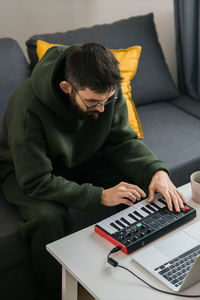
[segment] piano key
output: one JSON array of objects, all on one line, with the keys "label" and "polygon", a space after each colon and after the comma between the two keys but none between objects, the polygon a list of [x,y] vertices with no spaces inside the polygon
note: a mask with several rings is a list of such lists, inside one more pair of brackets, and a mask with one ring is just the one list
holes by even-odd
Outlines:
[{"label": "piano key", "polygon": [[129,222],[130,222],[131,225],[135,223],[136,222],[132,219],[134,218],[132,218],[128,215],[124,216],[125,219]]},{"label": "piano key", "polygon": [[120,211],[114,215],[115,220],[117,220],[118,218],[118,220],[122,217],[124,217],[127,213],[128,215],[128,212],[130,208],[129,206],[129,208],[124,210]]},{"label": "piano key", "polygon": [[[129,226],[134,223],[132,219],[128,220],[129,217],[125,215],[121,215],[123,216],[119,218],[121,219],[116,219],[119,220],[125,227]],[[115,221],[115,222],[119,223],[116,221]]]},{"label": "piano key", "polygon": [[117,229],[112,227],[113,226],[108,225],[110,226],[106,225],[102,220],[99,224],[100,227],[105,230],[110,234],[113,234],[117,232],[118,230]]},{"label": "piano key", "polygon": [[146,207],[147,208],[152,211],[155,212],[159,209],[156,209],[152,206],[149,204],[147,204]]},{"label": "piano key", "polygon": [[160,208],[159,206],[155,204],[155,201],[150,204],[152,206],[158,211]]},{"label": "piano key", "polygon": [[[124,228],[127,227],[127,224],[122,221],[121,219],[123,216],[123,214],[118,214],[120,215],[116,216],[112,219],[114,223],[116,222],[117,223],[122,227]],[[119,224],[120,221],[121,224]]]},{"label": "piano key", "polygon": [[119,220],[116,220],[115,223],[117,223],[117,227],[119,225],[123,228],[125,229],[127,227],[127,223],[126,225],[122,224],[124,223]]},{"label": "piano key", "polygon": [[112,223],[110,223],[111,226],[119,231],[121,230],[116,224]]},{"label": "piano key", "polygon": [[149,203],[146,201],[141,201],[141,202],[137,204],[137,209],[143,207],[147,207],[145,206]]},{"label": "piano key", "polygon": [[134,210],[133,215],[135,215],[141,219],[144,217],[137,211],[135,211]]},{"label": "piano key", "polygon": [[122,222],[130,226],[132,223],[129,222],[126,218],[127,216],[120,218],[121,221],[124,221]]},{"label": "piano key", "polygon": [[121,230],[127,227],[127,224],[123,224],[123,222],[120,222],[119,218],[116,218],[116,215],[113,216],[109,218],[110,219],[106,221],[109,222],[111,222],[107,224],[110,225],[110,223],[112,223],[117,224],[115,225],[121,229],[119,230]]},{"label": "piano key", "polygon": [[137,216],[137,217],[130,213],[129,215],[133,220],[138,221],[141,219],[141,218]]},{"label": "piano key", "polygon": [[141,210],[142,210],[148,214],[151,215],[153,212],[149,210],[145,207],[142,207]]},{"label": "piano key", "polygon": [[164,198],[163,197],[158,199],[161,203],[162,203],[166,205],[166,202]]},{"label": "piano key", "polygon": [[[105,227],[106,225],[107,227],[112,229],[114,227],[112,226],[111,228],[111,223],[113,223],[114,225],[115,221],[115,217],[114,219],[112,215],[111,217],[107,218],[100,222],[101,223],[102,221],[104,225],[105,223]],[[122,228],[118,226],[118,229],[119,227],[121,231]]]},{"label": "piano key", "polygon": [[129,212],[133,214],[134,212],[139,210],[139,206],[138,205],[131,208],[133,209]]},{"label": "piano key", "polygon": [[166,202],[165,204],[162,202],[158,200],[160,199],[152,201],[161,208],[166,207]]},{"label": "piano key", "polygon": [[140,208],[138,208],[137,211],[142,217],[143,218],[150,215],[148,214],[150,213],[147,213]]}]

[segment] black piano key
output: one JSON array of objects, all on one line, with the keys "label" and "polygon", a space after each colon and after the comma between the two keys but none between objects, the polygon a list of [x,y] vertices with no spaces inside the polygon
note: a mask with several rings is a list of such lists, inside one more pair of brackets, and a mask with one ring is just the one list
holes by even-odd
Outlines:
[{"label": "black piano key", "polygon": [[149,204],[148,204],[145,206],[149,209],[154,212],[158,212]]},{"label": "black piano key", "polygon": [[127,228],[126,227],[123,223],[118,220],[114,221],[123,228]]},{"label": "black piano key", "polygon": [[166,205],[166,201],[161,198],[159,198],[158,201],[161,202],[161,203]]},{"label": "black piano key", "polygon": [[151,206],[153,206],[158,209],[160,210],[161,208],[153,202],[152,201]]},{"label": "black piano key", "polygon": [[123,220],[122,221],[128,225],[131,225],[131,223],[123,217],[119,219]]},{"label": "black piano key", "polygon": [[112,222],[113,223],[110,223],[111,226],[119,231],[122,229],[120,228],[116,225],[116,224]]},{"label": "black piano key", "polygon": [[143,218],[143,216],[139,213],[136,211],[135,211],[132,213],[140,217],[141,218]]},{"label": "black piano key", "polygon": [[136,216],[134,216],[130,213],[128,214],[133,220],[138,221],[139,221],[138,217],[137,219]]},{"label": "black piano key", "polygon": [[150,211],[144,207],[142,207],[141,210],[142,210],[150,215],[152,214],[152,211]]}]

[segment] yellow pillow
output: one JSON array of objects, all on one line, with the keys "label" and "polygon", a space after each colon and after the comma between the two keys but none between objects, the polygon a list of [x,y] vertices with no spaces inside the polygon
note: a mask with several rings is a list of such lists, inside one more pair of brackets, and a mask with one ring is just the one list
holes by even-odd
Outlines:
[{"label": "yellow pillow", "polygon": [[119,62],[120,69],[123,80],[121,84],[122,89],[124,97],[125,97],[127,106],[128,108],[128,117],[130,126],[137,132],[138,136],[138,138],[143,138],[143,133],[141,125],[138,114],[137,113],[134,102],[132,101],[131,94],[131,87],[130,82],[133,78],[136,73],[139,59],[141,51],[141,47],[139,46],[135,46],[125,49],[113,50],[112,48],[111,50]]},{"label": "yellow pillow", "polygon": [[[125,97],[128,109],[128,113],[129,123],[132,128],[137,132],[138,138],[143,138],[143,133],[140,121],[135,107],[134,103],[131,98],[131,87],[130,82],[136,73],[139,59],[141,51],[141,47],[139,46],[134,46],[129,48],[116,50],[112,49],[111,50],[119,62],[120,65],[119,65],[121,73],[123,80],[121,85],[124,97]],[[37,45],[36,50],[39,61],[48,49],[54,46],[59,46],[59,44],[52,44],[41,40],[37,40]]]}]

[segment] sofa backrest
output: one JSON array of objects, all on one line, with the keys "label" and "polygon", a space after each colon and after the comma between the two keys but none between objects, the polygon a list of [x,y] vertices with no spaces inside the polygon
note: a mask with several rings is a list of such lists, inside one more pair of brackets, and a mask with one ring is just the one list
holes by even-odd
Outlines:
[{"label": "sofa backrest", "polygon": [[51,43],[70,45],[79,43],[90,42],[95,42],[104,44],[107,48],[114,49],[127,48],[136,45],[142,46],[142,51],[138,67],[136,74],[131,82],[132,92],[132,98],[135,104],[138,105],[160,101],[165,101],[170,100],[179,96],[178,90],[173,81],[167,66],[158,38],[156,28],[154,22],[154,18],[152,13],[146,15],[133,17],[126,19],[120,20],[110,24],[104,24],[86,28],[81,28],[65,32],[60,32],[34,35],[26,42],[28,53],[32,67],[37,63],[36,42],[39,39]]},{"label": "sofa backrest", "polygon": [[0,38],[0,144],[2,140],[2,126],[3,118],[7,105],[10,96],[21,83],[28,77],[30,73],[28,64],[22,50],[16,41],[10,38]]}]

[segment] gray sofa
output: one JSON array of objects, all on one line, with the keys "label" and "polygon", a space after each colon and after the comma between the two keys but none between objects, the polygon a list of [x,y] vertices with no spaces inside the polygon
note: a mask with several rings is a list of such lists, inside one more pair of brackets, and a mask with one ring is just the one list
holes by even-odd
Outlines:
[{"label": "gray sofa", "polygon": [[[30,64],[28,64],[22,51],[15,40],[7,38],[0,38],[0,64],[1,68],[0,75],[0,124],[2,124],[3,115],[6,108],[9,97],[19,84],[27,78],[37,62],[36,49],[36,40],[41,39],[51,43],[71,44],[91,41],[99,42],[112,49],[126,48],[135,45],[142,45],[142,52],[137,73],[132,82],[132,97],[136,105],[144,133],[144,141],[170,169],[172,179],[177,186],[184,184],[189,181],[190,173],[200,169],[200,141],[199,137],[200,127],[200,103],[186,95],[180,94],[169,73],[157,35],[152,14],[147,15],[135,17],[109,24],[97,25],[90,28],[83,28],[66,32],[32,36],[26,43]],[[0,190],[0,299],[9,300],[33,300],[37,298],[37,284],[32,271],[29,249],[20,238],[18,230],[18,225],[21,219],[15,207],[7,203]],[[93,217],[89,214],[71,210],[71,214],[74,220],[75,231],[97,221],[104,216]],[[2,132],[0,128],[0,144],[2,141]]]}]

